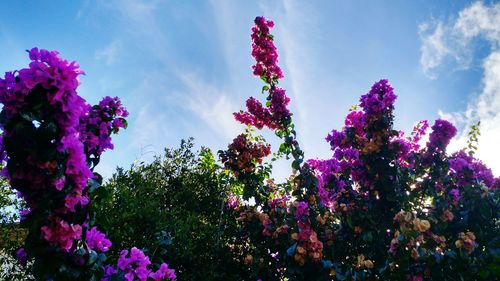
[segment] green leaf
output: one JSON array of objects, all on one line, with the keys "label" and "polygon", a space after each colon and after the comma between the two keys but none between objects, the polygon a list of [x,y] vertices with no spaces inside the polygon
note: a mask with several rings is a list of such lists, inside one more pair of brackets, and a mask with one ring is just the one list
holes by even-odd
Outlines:
[{"label": "green leaf", "polygon": [[363,241],[367,242],[371,242],[373,239],[372,232],[370,231],[366,231],[364,232],[363,232],[361,236]]}]

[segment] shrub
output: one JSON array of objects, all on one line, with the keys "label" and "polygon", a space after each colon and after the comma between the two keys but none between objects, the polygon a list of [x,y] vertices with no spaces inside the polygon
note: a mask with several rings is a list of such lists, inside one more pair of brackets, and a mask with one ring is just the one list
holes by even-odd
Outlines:
[{"label": "shrub", "polygon": [[254,74],[265,82],[262,92],[267,96],[265,105],[252,96],[247,102],[247,110],[235,114],[235,119],[256,129],[269,128],[283,141],[274,157],[293,158],[291,176],[285,183],[277,184],[269,179],[270,164],[263,159],[270,153],[265,142],[247,133],[236,137],[226,151],[219,151],[221,159],[232,176],[232,183],[243,185],[242,199],[255,198],[256,205],[236,204],[234,210],[241,234],[237,244],[244,251],[239,260],[248,270],[248,280],[415,280],[488,280],[500,276],[499,191],[500,179],[493,177],[491,170],[473,156],[473,151],[462,151],[449,155],[445,151],[450,140],[456,133],[455,126],[444,120],[437,120],[432,127],[427,144],[421,141],[428,128],[427,121],[419,123],[409,137],[393,128],[393,112],[396,95],[386,79],[376,82],[368,93],[361,96],[359,106],[349,113],[341,130],[334,130],[325,138],[332,148],[332,158],[324,160],[304,160],[304,154],[299,146],[284,90],[277,85],[283,74],[278,64],[278,57],[270,30],[275,23],[257,16],[252,32],[252,54],[255,59]]},{"label": "shrub", "polygon": [[119,168],[109,181],[94,195],[93,201],[97,224],[106,232],[118,248],[128,248],[132,245],[137,245],[149,253],[151,258],[160,262],[166,260],[171,261],[170,265],[176,268],[178,280],[241,280],[238,274],[239,265],[233,261],[228,247],[235,228],[235,222],[232,216],[222,212],[225,207],[225,200],[229,191],[229,186],[225,181],[224,177],[210,150],[204,147],[198,152],[194,152],[192,139],[182,142],[178,149],[165,149],[164,156],[158,156],[149,164],[137,163],[127,170]]}]

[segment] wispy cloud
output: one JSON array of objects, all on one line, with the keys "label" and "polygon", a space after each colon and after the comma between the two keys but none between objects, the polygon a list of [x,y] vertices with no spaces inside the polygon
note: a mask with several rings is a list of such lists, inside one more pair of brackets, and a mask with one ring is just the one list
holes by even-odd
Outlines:
[{"label": "wispy cloud", "polygon": [[95,59],[104,61],[106,65],[110,65],[114,63],[116,60],[122,47],[122,45],[119,40],[115,39],[109,44],[103,48],[101,49],[96,50],[95,55]]},{"label": "wispy cloud", "polygon": [[239,105],[232,101],[232,100],[228,94],[193,74],[182,74],[180,78],[186,87],[187,93],[182,95],[188,108],[195,114],[202,119],[206,126],[209,126],[216,134],[220,134],[226,139],[230,139],[236,136],[243,129],[233,118],[233,112],[238,111]]},{"label": "wispy cloud", "polygon": [[467,140],[467,133],[469,126],[481,120],[481,134],[477,156],[493,169],[496,175],[500,175],[500,163],[498,141],[500,137],[500,3],[487,6],[479,1],[459,12],[456,18],[446,23],[438,22],[433,32],[423,37],[422,56],[422,66],[424,70],[430,70],[439,66],[445,57],[452,54],[458,63],[469,60],[468,56],[473,53],[470,49],[474,40],[479,38],[486,41],[489,46],[489,53],[482,63],[483,75],[481,83],[481,90],[478,96],[469,102],[465,111],[452,113],[440,112],[441,116],[452,121],[461,127],[462,131],[452,143],[451,148],[456,150],[464,147]]},{"label": "wispy cloud", "polygon": [[[168,55],[168,41],[166,35],[166,31],[163,26],[159,23],[159,12],[163,7],[160,6],[166,2],[161,0],[155,1],[129,0],[127,1],[104,1],[100,0],[99,4],[112,14],[120,25],[120,32],[116,36],[128,44],[136,47],[147,52],[158,59],[162,63],[167,64],[171,61]],[[115,40],[112,42],[120,42],[117,47],[124,42]]]},{"label": "wispy cloud", "polygon": [[130,110],[133,114],[134,118],[132,120],[133,139],[131,145],[136,148],[142,149],[147,146],[153,150],[158,152],[166,145],[165,141],[174,129],[172,124],[175,122],[181,123],[182,121],[180,116],[176,118],[176,121],[170,120],[169,116],[173,115],[171,112],[174,105],[165,98],[158,98],[158,94],[166,92],[168,87],[163,83],[159,83],[163,74],[154,72],[149,76],[144,78],[131,93],[130,104]]},{"label": "wispy cloud", "polygon": [[432,33],[428,34],[432,29],[429,23],[424,23],[419,26],[419,33],[422,39],[421,53],[421,57],[420,62],[425,73],[435,80],[436,76],[429,72],[440,65],[445,57],[451,53],[445,41],[445,31],[443,27],[443,23],[439,22],[435,27]]},{"label": "wispy cloud", "polygon": [[279,6],[266,3],[262,7],[266,15],[278,22],[275,30],[280,57],[279,62],[285,71],[285,78],[283,84],[287,91],[287,95],[291,97],[291,107],[294,114],[294,121],[297,125],[296,129],[300,140],[308,158],[325,157],[329,155],[329,147],[323,141],[324,137],[328,132],[332,124],[326,123],[324,117],[316,113],[329,111],[327,98],[323,103],[318,103],[318,99],[325,96],[330,90],[330,85],[327,79],[323,79],[326,71],[321,57],[323,38],[319,21],[320,15],[320,9],[306,2],[289,0],[291,1],[281,1]]}]

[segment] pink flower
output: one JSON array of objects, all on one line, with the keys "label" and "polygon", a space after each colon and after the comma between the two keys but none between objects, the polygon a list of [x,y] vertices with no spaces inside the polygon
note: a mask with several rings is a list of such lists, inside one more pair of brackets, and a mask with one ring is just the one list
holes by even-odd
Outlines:
[{"label": "pink flower", "polygon": [[133,247],[130,252],[130,254],[127,258],[129,251],[125,250],[122,251],[118,260],[118,266],[121,270],[125,271],[125,275],[127,280],[134,280],[134,275],[139,279],[137,280],[143,281],[147,280],[147,278],[150,272],[147,268],[151,263],[148,257],[144,255],[144,253],[140,250],[135,247]]},{"label": "pink flower", "polygon": [[60,191],[64,188],[65,184],[65,178],[64,176],[58,179],[53,182],[54,187],[59,191]]},{"label": "pink flower", "polygon": [[73,245],[73,241],[81,238],[82,231],[82,227],[77,224],[70,224],[58,217],[57,217],[47,226],[42,226],[41,230],[43,238],[48,241],[51,245],[60,247],[67,252]]},{"label": "pink flower", "polygon": [[419,275],[410,275],[408,278],[409,281],[423,281],[423,278],[421,274],[417,274]]},{"label": "pink flower", "polygon": [[151,278],[155,281],[168,280],[176,280],[176,277],[175,270],[169,268],[168,265],[169,264],[162,263],[158,271],[152,273],[148,276]]},{"label": "pink flower", "polygon": [[106,239],[106,238],[105,234],[99,231],[96,227],[93,227],[89,230],[87,230],[86,235],[86,242],[90,249],[101,252],[107,252],[111,246],[112,244],[110,240]]}]

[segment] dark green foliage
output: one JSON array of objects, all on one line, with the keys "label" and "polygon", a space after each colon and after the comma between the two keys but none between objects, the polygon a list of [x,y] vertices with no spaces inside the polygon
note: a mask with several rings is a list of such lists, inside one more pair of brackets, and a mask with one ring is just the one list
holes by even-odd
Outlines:
[{"label": "dark green foliage", "polygon": [[[154,262],[165,261],[175,269],[179,280],[242,280],[237,271],[239,266],[231,257],[229,248],[231,233],[235,228],[234,217],[223,213],[228,187],[210,150],[203,147],[198,153],[193,152],[193,141],[182,141],[179,149],[166,149],[163,157],[156,157],[150,165],[142,163],[134,165],[128,170],[118,169],[109,182],[95,192],[92,201],[97,224],[113,242],[113,250],[136,246],[145,250]],[[115,257],[120,253],[112,253]]]}]

